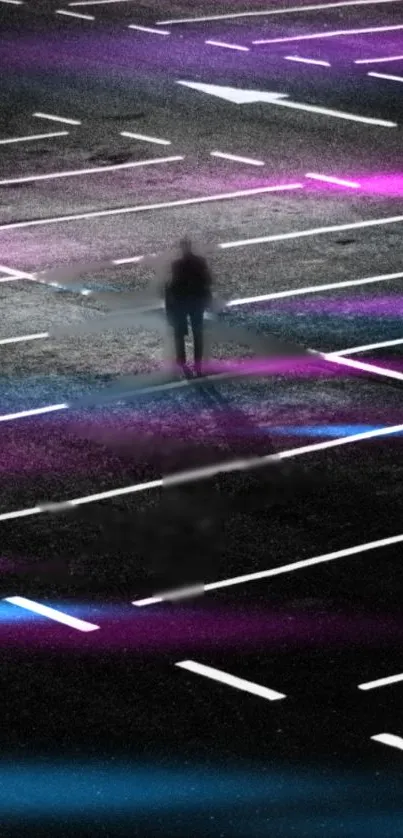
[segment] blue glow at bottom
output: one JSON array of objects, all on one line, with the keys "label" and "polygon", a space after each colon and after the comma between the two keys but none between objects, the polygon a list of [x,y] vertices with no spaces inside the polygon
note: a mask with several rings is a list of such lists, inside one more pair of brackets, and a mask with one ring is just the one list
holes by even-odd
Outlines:
[{"label": "blue glow at bottom", "polygon": [[263,802],[270,795],[275,794],[278,802],[286,802],[291,796],[295,803],[310,799],[315,793],[311,782],[290,775],[286,781],[277,775],[272,777],[256,772],[227,771],[192,768],[165,770],[149,767],[116,766],[110,763],[102,765],[79,763],[71,765],[60,762],[47,767],[22,764],[18,766],[7,763],[0,765],[0,813],[11,814],[19,808],[19,813],[35,815],[58,812],[59,814],[88,812],[105,808],[113,814],[136,812],[158,806],[159,810],[171,811],[209,806],[230,807],[235,804]]},{"label": "blue glow at bottom", "polygon": [[[385,775],[377,780],[377,796],[373,796],[373,776],[347,772],[331,776],[307,768],[287,770],[280,766],[270,773],[265,766],[256,765],[250,770],[225,768],[221,765],[211,768],[195,765],[162,769],[147,765],[125,763],[75,761],[69,764],[60,760],[44,765],[44,760],[22,763],[0,762],[0,812],[3,818],[30,817],[100,815],[113,818],[134,815],[205,815],[214,812],[220,817],[235,815],[237,827],[243,806],[253,806],[253,813],[249,813],[249,820],[254,820],[258,811],[260,815],[249,834],[255,836],[273,836],[281,833],[270,831],[286,824],[301,823],[301,818],[317,832],[320,826],[335,823],[336,816],[352,825],[358,819],[362,824],[373,816],[385,816],[385,806],[392,820],[400,795],[395,783]],[[364,793],[366,798],[365,815],[362,811]]]}]

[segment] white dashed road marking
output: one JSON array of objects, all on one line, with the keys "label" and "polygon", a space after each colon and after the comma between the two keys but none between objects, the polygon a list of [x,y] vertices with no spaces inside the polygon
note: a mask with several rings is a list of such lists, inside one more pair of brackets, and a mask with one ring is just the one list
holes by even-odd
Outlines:
[{"label": "white dashed road marking", "polygon": [[192,660],[186,660],[174,664],[178,667],[190,672],[195,673],[233,687],[272,701],[282,699],[287,697],[283,694],[275,691],[264,686],[259,685],[253,682],[234,676],[222,671],[209,666],[204,665]]}]

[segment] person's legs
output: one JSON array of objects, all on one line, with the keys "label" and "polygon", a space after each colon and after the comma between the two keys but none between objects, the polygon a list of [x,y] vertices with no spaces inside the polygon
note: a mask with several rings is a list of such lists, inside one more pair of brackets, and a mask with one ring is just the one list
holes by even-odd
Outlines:
[{"label": "person's legs", "polygon": [[176,361],[177,365],[184,366],[186,363],[185,336],[182,322],[176,322],[174,325],[174,331],[175,353]]},{"label": "person's legs", "polygon": [[194,347],[194,359],[196,370],[197,372],[201,372],[201,366],[203,358],[203,330],[204,306],[194,306],[189,313],[193,333]]},{"label": "person's legs", "polygon": [[186,365],[186,360],[185,337],[188,331],[187,324],[187,314],[179,305],[174,308],[173,307],[167,312],[168,320],[173,330],[176,365],[183,367]]}]

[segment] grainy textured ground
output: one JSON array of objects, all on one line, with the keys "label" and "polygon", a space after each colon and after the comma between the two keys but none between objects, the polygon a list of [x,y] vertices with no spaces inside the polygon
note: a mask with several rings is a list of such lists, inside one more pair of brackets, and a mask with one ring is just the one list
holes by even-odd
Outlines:
[{"label": "grainy textured ground", "polygon": [[[400,752],[370,740],[382,730],[402,736],[401,685],[359,694],[357,684],[401,671],[401,549],[395,545],[213,591],[201,599],[173,606],[134,608],[130,603],[170,582],[225,579],[265,571],[399,533],[402,504],[401,435],[308,453],[247,475],[229,475],[170,492],[158,488],[83,505],[62,514],[42,514],[1,522],[1,596],[27,596],[101,625],[88,636],[1,603],[3,714],[0,804],[3,834],[35,834],[250,838],[357,838],[362,835],[401,836]],[[370,126],[265,104],[239,106],[178,85],[179,80],[287,93],[292,100],[401,123],[399,85],[369,77],[354,59],[401,52],[400,31],[250,48],[248,54],[206,45],[208,38],[251,46],[251,40],[399,23],[399,2],[174,25],[167,37],[127,29],[130,23],[154,27],[157,20],[247,11],[241,3],[118,3],[81,8],[94,22],[55,15],[58,4],[44,0],[18,6],[2,4],[0,140],[66,129],[68,136],[1,145],[0,180],[178,156],[183,160],[103,173],[0,186],[0,280],[13,271],[37,272],[81,261],[89,267],[68,291],[25,280],[0,281],[1,338],[27,338],[1,347],[0,415],[72,401],[116,383],[120,376],[155,371],[164,357],[162,334],[137,327],[65,338],[29,340],[27,336],[101,317],[110,311],[110,294],[147,288],[154,274],[142,264],[112,265],[112,261],[166,250],[188,231],[208,253],[218,292],[229,300],[401,272],[403,249],[400,222],[221,249],[227,243],[401,215],[401,129]],[[294,361],[287,371],[173,391],[111,404],[1,422],[0,513],[149,481],[181,469],[244,455],[276,453],[365,429],[401,423],[401,382],[311,363],[303,368]],[[225,315],[226,322],[325,352],[401,338],[401,278],[238,306]],[[271,703],[174,667],[189,658],[286,693],[286,700]],[[138,211],[139,207],[295,182],[303,189]],[[403,372],[400,346],[365,351],[351,357]],[[211,346],[215,360],[252,357],[249,349],[226,339]],[[361,182],[360,191],[325,185],[304,177],[311,171]],[[265,161],[260,168],[211,157],[216,150]],[[290,53],[331,62],[330,68],[285,61]],[[167,147],[120,136],[124,130],[170,141]],[[39,111],[82,121],[75,127],[32,116]],[[112,215],[49,222],[53,217],[123,210]],[[252,10],[278,10],[278,3],[256,0]],[[124,783],[120,786],[112,770],[123,763]],[[402,61],[382,68],[402,76]],[[90,761],[102,765],[101,776],[90,775]]]}]

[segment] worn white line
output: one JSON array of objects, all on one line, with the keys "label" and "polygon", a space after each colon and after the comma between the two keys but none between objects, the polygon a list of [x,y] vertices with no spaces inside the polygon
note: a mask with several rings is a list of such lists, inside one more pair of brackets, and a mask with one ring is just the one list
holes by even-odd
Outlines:
[{"label": "worn white line", "polygon": [[378,73],[374,71],[375,72],[368,72],[368,76],[377,78],[382,79],[395,81],[399,82],[403,82],[403,77],[401,77],[393,75]]},{"label": "worn white line", "polygon": [[142,205],[114,209],[94,211],[90,212],[25,221],[14,222],[6,224],[0,225],[0,230],[6,230],[26,228],[36,226],[43,226],[50,224],[116,216],[154,210],[173,208],[194,205],[257,195],[263,195],[267,193],[276,192],[289,191],[297,189],[303,189],[304,185],[300,183],[294,183],[274,186],[260,187],[228,193],[179,200],[154,204]]},{"label": "worn white line", "polygon": [[285,698],[285,695],[272,689],[266,687],[233,675],[209,666],[204,665],[192,660],[186,660],[175,663],[176,666],[190,672],[195,673],[230,686],[272,701]]},{"label": "worn white line", "polygon": [[54,412],[58,412],[69,409],[69,404],[67,403],[58,404],[52,405],[36,408],[26,410],[2,415],[0,417],[0,422],[12,421],[23,418],[27,418],[40,415],[43,415]]},{"label": "worn white line", "polygon": [[171,141],[169,141],[135,133],[130,132],[126,131],[123,131],[119,134],[124,137],[136,139],[138,140],[152,143],[166,146],[171,145]]},{"label": "worn white line", "polygon": [[217,246],[222,249],[228,249],[266,243],[271,243],[279,241],[286,241],[306,237],[356,229],[361,229],[403,222],[403,215],[399,216],[394,216],[381,219],[375,219],[364,221],[314,228],[303,231],[299,231],[282,234],[263,236],[222,243]]},{"label": "worn white line", "polygon": [[[215,476],[220,473],[230,473],[234,471],[240,471],[263,467],[267,464],[273,462],[278,464],[279,460],[292,458],[310,453],[321,451],[357,442],[400,433],[403,431],[403,424],[367,431],[327,441],[312,444],[279,452],[276,454],[232,461],[228,463],[221,463],[181,472],[164,478],[164,485],[178,485],[197,480]],[[321,353],[311,353],[319,356]],[[321,358],[327,360],[326,355]]]},{"label": "worn white line", "polygon": [[48,120],[53,121],[64,123],[72,125],[81,125],[81,121],[69,118],[62,117],[54,115],[47,114],[42,112],[35,112],[33,115],[34,117]]},{"label": "worn white line", "polygon": [[308,173],[304,176],[307,178],[325,182],[327,183],[344,186],[350,188],[360,189],[360,183],[347,180],[332,176],[323,175],[315,173]]},{"label": "worn white line", "polygon": [[338,356],[342,356],[347,355],[369,351],[375,349],[401,345],[403,344],[403,339],[392,340],[379,342],[370,344],[351,347],[333,353]]},{"label": "worn white line", "polygon": [[343,349],[340,354],[337,352],[327,354],[325,357],[327,361],[336,363],[349,368],[379,376],[399,381],[403,381],[403,374],[393,370],[377,366],[373,364],[349,359],[350,358],[343,357]]},{"label": "worn white line", "polygon": [[[106,499],[139,492],[155,488],[178,485],[214,476],[220,473],[227,473],[261,467],[271,463],[278,464],[279,460],[286,459],[361,441],[399,434],[403,431],[403,424],[377,429],[337,439],[283,451],[276,454],[221,463],[177,473],[164,478],[140,484],[136,484],[91,495],[64,501],[56,505],[60,508],[68,508]],[[46,503],[45,505],[0,514],[0,521],[10,520],[15,518],[26,517],[46,511]],[[403,536],[398,536],[397,541],[403,540]],[[57,408],[64,409],[63,405]]]},{"label": "worn white line", "polygon": [[397,123],[387,120],[363,116],[328,108],[291,101],[286,99],[275,101],[273,104],[278,106],[302,111],[303,112],[318,114],[355,122],[362,124],[366,124],[384,127],[397,128]]},{"label": "worn white line", "polygon": [[5,145],[31,141],[64,136],[69,136],[69,131],[57,131],[59,132],[54,132],[32,135],[24,136],[15,138],[5,139],[0,139],[0,145]]},{"label": "worn white line", "polygon": [[368,682],[358,685],[358,689],[365,691],[388,685],[394,684],[403,681],[403,674],[397,674],[399,675],[390,676]]},{"label": "worn white line", "polygon": [[76,13],[66,10],[61,9],[63,10],[57,10],[56,9],[55,14],[67,16],[86,20],[94,21],[95,17],[91,15]]},{"label": "worn white line", "polygon": [[42,333],[37,333],[25,335],[17,337],[8,338],[4,338],[0,340],[0,345],[6,345],[35,340],[44,339],[51,337],[49,332],[40,332]]},{"label": "worn white line", "polygon": [[163,163],[182,161],[184,158],[181,156],[170,156],[172,157],[159,158],[132,162],[107,166],[76,170],[70,170],[39,175],[26,176],[17,178],[0,179],[0,186],[64,178],[70,177],[85,176],[95,174],[101,174],[113,171],[126,170],[135,168]]},{"label": "worn white line", "polygon": [[339,37],[354,35],[359,35],[401,30],[403,29],[403,24],[399,25],[395,25],[376,27],[372,27],[341,30],[311,34],[302,35],[280,38],[256,40],[252,42],[254,45],[273,44],[312,40],[328,38]]},{"label": "worn white line", "polygon": [[317,60],[311,59],[295,56],[287,56],[283,58],[286,60],[301,63],[314,65],[330,67],[332,65],[328,62],[323,60]]},{"label": "worn white line", "polygon": [[[344,0],[335,2],[295,6],[289,8],[252,11],[205,16],[193,18],[183,18],[158,21],[156,25],[161,25],[202,22],[250,17],[267,16],[289,14],[311,11],[324,10],[344,7],[374,5],[378,6],[386,3],[401,2],[401,0]],[[86,0],[86,2],[74,3],[69,5],[84,5],[95,2],[97,0]],[[102,1],[107,3],[107,0]],[[117,0],[112,1],[117,2]]]},{"label": "worn white line", "polygon": [[166,36],[170,34],[170,32],[165,30],[151,28],[132,24],[128,26],[129,29],[136,30],[152,34],[156,34],[164,36]]},{"label": "worn white line", "polygon": [[393,734],[386,733],[382,733],[371,737],[371,739],[401,750],[403,750],[403,738]]},{"label": "worn white line", "polygon": [[9,278],[16,279],[22,279],[33,280],[36,278],[31,274],[17,269],[11,268],[0,264],[0,272],[7,274]]},{"label": "worn white line", "polygon": [[[114,3],[129,2],[133,2],[133,0],[84,0],[80,2],[71,2],[67,4],[71,7],[80,6],[106,5]],[[390,3],[393,0],[389,0]],[[383,2],[383,0],[380,1]]]},{"label": "worn white line", "polygon": [[143,255],[139,255],[141,256],[130,257],[114,260],[112,260],[112,264],[115,265],[121,265],[133,263],[137,263],[143,261],[146,257]]},{"label": "worn white line", "polygon": [[359,59],[354,61],[355,64],[363,64],[382,63],[395,62],[393,61],[403,60],[403,55],[399,55],[397,56],[386,56],[377,58],[365,59]]},{"label": "worn white line", "polygon": [[90,632],[99,629],[99,626],[79,619],[53,608],[20,596],[7,597],[2,600],[20,607],[47,618],[83,632]]},{"label": "worn white line", "polygon": [[249,51],[248,47],[238,45],[230,44],[223,42],[212,40],[207,40],[206,39],[205,44],[233,50],[242,51]]},{"label": "worn white line", "polygon": [[[282,291],[242,298],[238,298],[228,302],[226,307],[231,307],[288,298],[327,291],[399,279],[403,278],[403,271],[392,274],[381,275],[354,280],[348,280],[339,282]],[[37,280],[34,275],[8,268],[0,265],[0,271],[11,272],[11,276],[0,278],[0,281],[9,281],[25,279],[29,281],[36,281],[53,286],[60,287],[59,283],[48,283],[44,280]],[[44,332],[9,338],[0,339],[0,345],[15,343],[42,338],[47,338],[51,336],[49,332]],[[124,259],[112,260],[114,266],[141,262],[146,257],[142,256],[137,256]],[[349,354],[355,351],[365,351],[365,347],[353,347],[346,350],[337,351],[337,355]],[[371,344],[366,348],[370,349],[386,345],[384,341],[382,344]],[[90,296],[91,291],[80,291]],[[396,345],[401,341],[393,342],[389,345]]]},{"label": "worn white line", "polygon": [[[399,535],[385,538],[336,551],[335,551],[312,558],[301,560],[277,567],[271,568],[267,570],[250,573],[206,584],[205,583],[204,590],[209,591],[230,587],[237,585],[269,578],[335,560],[363,553],[372,550],[403,543],[403,533]],[[133,605],[140,607],[163,601],[161,597],[149,597],[146,599],[142,599],[132,602]]]},{"label": "worn white line", "polygon": [[255,166],[263,166],[265,165],[264,161],[253,159],[221,152],[217,151],[212,151],[214,152],[210,152],[210,156],[226,159],[237,162],[254,165]]}]

